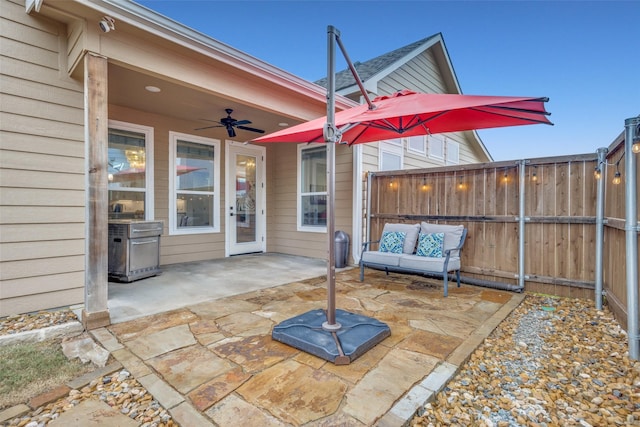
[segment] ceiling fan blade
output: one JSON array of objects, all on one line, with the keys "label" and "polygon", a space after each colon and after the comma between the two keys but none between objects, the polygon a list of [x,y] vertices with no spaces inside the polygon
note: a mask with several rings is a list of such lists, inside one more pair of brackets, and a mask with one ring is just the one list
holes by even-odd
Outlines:
[{"label": "ceiling fan blade", "polygon": [[248,120],[238,120],[240,121],[235,121],[233,122],[233,126],[237,126],[242,125],[251,124],[252,122]]},{"label": "ceiling fan blade", "polygon": [[221,125],[211,125],[213,126],[209,126],[197,128],[193,129],[195,130],[202,130],[206,129],[220,127],[224,127]]},{"label": "ceiling fan blade", "polygon": [[238,129],[240,129],[255,132],[259,133],[263,133],[266,131],[259,129],[243,126],[237,126]]}]

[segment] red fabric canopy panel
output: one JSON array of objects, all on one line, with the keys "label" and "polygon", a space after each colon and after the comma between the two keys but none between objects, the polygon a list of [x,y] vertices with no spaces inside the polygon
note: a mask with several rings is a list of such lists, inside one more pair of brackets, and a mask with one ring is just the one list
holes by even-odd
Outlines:
[{"label": "red fabric canopy panel", "polygon": [[[549,114],[545,109],[546,98],[464,95],[448,94],[427,94],[404,90],[391,95],[378,97],[373,100],[375,108],[371,109],[365,104],[335,114],[335,126],[342,131],[341,143],[354,144],[385,140],[401,137],[512,126],[535,124],[553,124],[546,118]],[[324,142],[323,129],[326,122],[326,116],[254,139],[253,142]]]}]

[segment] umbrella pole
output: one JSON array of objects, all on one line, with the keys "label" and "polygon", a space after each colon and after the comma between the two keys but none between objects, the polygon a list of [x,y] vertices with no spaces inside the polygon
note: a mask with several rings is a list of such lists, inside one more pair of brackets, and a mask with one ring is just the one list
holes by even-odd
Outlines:
[{"label": "umbrella pole", "polygon": [[327,98],[327,121],[324,131],[324,137],[327,144],[327,236],[328,254],[327,277],[327,321],[322,325],[325,330],[333,331],[338,330],[342,327],[336,320],[335,285],[335,249],[334,245],[335,225],[334,205],[335,201],[335,148],[337,137],[337,132],[335,127],[335,49],[337,28],[336,30],[333,26],[328,26],[328,47],[327,45],[328,58],[327,77],[328,75]]}]

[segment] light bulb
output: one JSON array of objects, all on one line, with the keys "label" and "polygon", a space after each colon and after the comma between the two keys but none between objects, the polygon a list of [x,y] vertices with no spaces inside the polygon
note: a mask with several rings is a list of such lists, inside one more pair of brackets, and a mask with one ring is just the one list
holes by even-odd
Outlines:
[{"label": "light bulb", "polygon": [[637,154],[640,153],[640,141],[636,142],[632,145],[632,152]]},{"label": "light bulb", "polygon": [[594,173],[595,178],[597,179],[601,179],[602,175],[600,168],[596,167]]},{"label": "light bulb", "polygon": [[621,183],[621,174],[618,170],[618,172],[616,172],[614,176],[613,181],[612,181],[614,185],[617,185]]}]

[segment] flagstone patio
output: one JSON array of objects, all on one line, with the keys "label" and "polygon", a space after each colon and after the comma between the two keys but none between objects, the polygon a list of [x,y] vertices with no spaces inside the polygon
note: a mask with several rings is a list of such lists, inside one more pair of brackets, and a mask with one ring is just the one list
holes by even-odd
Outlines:
[{"label": "flagstone patio", "polygon": [[94,335],[153,395],[181,425],[237,425],[240,419],[243,425],[306,426],[336,426],[401,425],[411,418],[417,409],[442,387],[475,348],[522,300],[523,294],[466,285],[451,289],[447,299],[442,296],[441,281],[414,276],[369,271],[365,282],[360,282],[357,268],[338,272],[336,280],[336,306],[341,309],[375,318],[388,324],[392,335],[348,365],[339,366],[271,339],[271,329],[279,322],[313,309],[326,308],[326,282],[322,277],[195,304],[176,310],[144,317],[97,330]]}]

